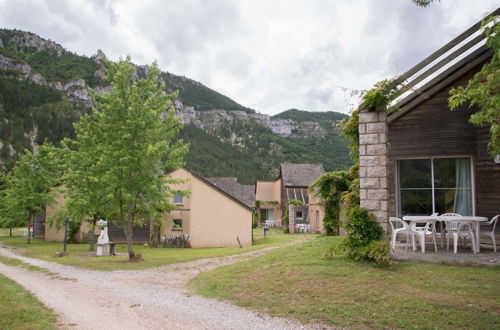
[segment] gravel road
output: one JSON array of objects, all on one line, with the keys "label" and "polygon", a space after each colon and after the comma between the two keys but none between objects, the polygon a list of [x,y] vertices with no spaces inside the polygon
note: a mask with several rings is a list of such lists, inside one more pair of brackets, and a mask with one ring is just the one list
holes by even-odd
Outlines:
[{"label": "gravel road", "polygon": [[303,329],[308,328],[295,321],[263,315],[223,302],[190,294],[185,288],[185,284],[200,272],[246,260],[266,253],[276,247],[266,248],[228,257],[204,259],[137,271],[120,271],[108,272],[81,269],[17,255],[5,247],[0,247],[0,255],[19,259],[30,264],[45,268],[59,275],[59,277],[0,263],[0,273],[12,279],[36,295],[38,299],[57,313],[60,329]]}]

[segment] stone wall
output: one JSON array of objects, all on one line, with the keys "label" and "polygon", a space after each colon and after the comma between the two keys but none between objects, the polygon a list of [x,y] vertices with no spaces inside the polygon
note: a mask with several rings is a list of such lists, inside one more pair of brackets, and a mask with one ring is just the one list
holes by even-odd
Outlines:
[{"label": "stone wall", "polygon": [[373,111],[361,110],[359,115],[360,171],[360,206],[370,211],[376,218],[384,230],[387,232],[388,214],[388,177],[387,164],[388,158],[386,112],[382,111],[375,112]]},{"label": "stone wall", "polygon": [[295,229],[295,205],[291,204],[290,206],[289,204],[289,231],[290,233],[294,233]]}]

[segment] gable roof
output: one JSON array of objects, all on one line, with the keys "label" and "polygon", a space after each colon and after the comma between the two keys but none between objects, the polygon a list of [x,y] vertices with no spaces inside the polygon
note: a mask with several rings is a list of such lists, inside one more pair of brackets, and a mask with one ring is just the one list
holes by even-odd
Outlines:
[{"label": "gable roof", "polygon": [[286,187],[308,187],[318,178],[325,173],[325,171],[322,164],[299,164],[285,163],[280,165],[280,175],[283,180],[283,185]]},{"label": "gable roof", "polygon": [[238,183],[236,177],[207,177],[206,179],[219,188],[223,190],[232,196],[245,204],[250,207],[252,207],[255,199],[255,185],[243,185]]},{"label": "gable roof", "polygon": [[[388,115],[388,123],[393,121],[402,116],[444,88],[445,88],[471,70],[484,63],[493,55],[493,51],[485,44],[486,36],[484,32],[481,28],[481,21],[475,24],[432,54],[404,73],[396,79],[396,83],[400,84],[404,83],[404,88],[410,92],[403,92],[402,96],[398,97],[391,108],[397,109]],[[498,8],[487,17],[500,14],[500,8]]]},{"label": "gable roof", "polygon": [[186,167],[181,167],[188,172],[194,177],[218,191],[224,195],[237,203],[243,207],[251,211],[252,212],[254,211],[252,207],[247,205],[239,199],[232,195],[227,192],[221,188],[211,182],[207,179],[198,174]]}]

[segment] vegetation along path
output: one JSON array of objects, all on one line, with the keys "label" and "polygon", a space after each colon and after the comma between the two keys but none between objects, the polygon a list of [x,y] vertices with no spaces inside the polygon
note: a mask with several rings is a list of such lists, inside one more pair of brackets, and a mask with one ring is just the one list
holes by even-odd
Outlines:
[{"label": "vegetation along path", "polygon": [[[17,255],[6,248],[0,247],[0,256],[18,259],[34,266],[46,269],[46,273],[0,263],[0,273],[14,280],[37,296],[40,301],[58,313],[61,327],[75,329],[149,329],[153,328],[186,329],[233,329],[237,328],[268,329],[303,329],[302,325],[294,321],[262,315],[226,303],[189,294],[184,285],[200,272],[254,258],[277,248],[271,247],[252,251],[242,254],[217,258],[201,259],[194,261],[135,271],[119,271],[109,272],[83,269]],[[304,237],[286,245],[300,243],[313,237]]]}]

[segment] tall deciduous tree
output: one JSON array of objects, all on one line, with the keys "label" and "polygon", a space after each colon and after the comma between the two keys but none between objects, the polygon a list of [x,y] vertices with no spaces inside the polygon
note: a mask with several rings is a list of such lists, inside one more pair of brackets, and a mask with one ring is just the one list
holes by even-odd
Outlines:
[{"label": "tall deciduous tree", "polygon": [[[76,125],[76,140],[73,149],[82,153],[75,158],[89,160],[89,167],[75,166],[74,161],[69,161],[71,171],[89,171],[81,176],[87,179],[79,183],[75,181],[71,185],[80,185],[78,194],[83,196],[82,207],[92,207],[94,211],[103,212],[105,217],[123,228],[127,243],[129,260],[135,260],[136,256],[132,246],[134,225],[141,225],[147,220],[160,218],[162,212],[173,208],[168,199],[172,193],[167,184],[178,182],[163,174],[181,166],[188,146],[182,141],[173,141],[181,127],[179,119],[175,117],[173,108],[166,110],[175,94],[165,94],[165,86],[160,81],[160,72],[156,64],[149,67],[146,78],[138,80],[136,70],[128,58],[117,63],[109,63],[108,74],[112,87],[112,92],[96,97],[96,105],[91,114],[83,117],[80,123]],[[70,175],[80,176],[76,173]]]},{"label": "tall deciduous tree", "polygon": [[[96,132],[92,133],[92,129],[97,127],[94,122],[96,117],[89,116],[85,116],[75,126],[79,132],[88,132],[75,140],[65,139],[62,143],[62,163],[64,188],[60,190],[66,199],[63,208],[58,211],[53,220],[59,228],[69,219],[76,225],[86,221],[90,223],[90,233],[94,233],[96,224],[99,219],[104,216],[107,203],[106,198],[106,184],[102,179],[104,169],[100,164],[100,157],[97,139],[99,136]],[[94,248],[94,237],[89,237],[90,251]]]},{"label": "tall deciduous tree", "polygon": [[[21,155],[10,173],[6,176],[6,188],[3,193],[2,214],[6,219],[17,224],[21,222],[28,226],[28,231],[32,230],[31,229],[34,217],[44,211],[46,206],[53,202],[53,197],[51,193],[52,188],[58,183],[58,167],[57,160],[53,153],[53,148],[42,144],[38,153],[35,154],[27,150]],[[27,236],[28,242],[30,244],[30,235]]]}]

